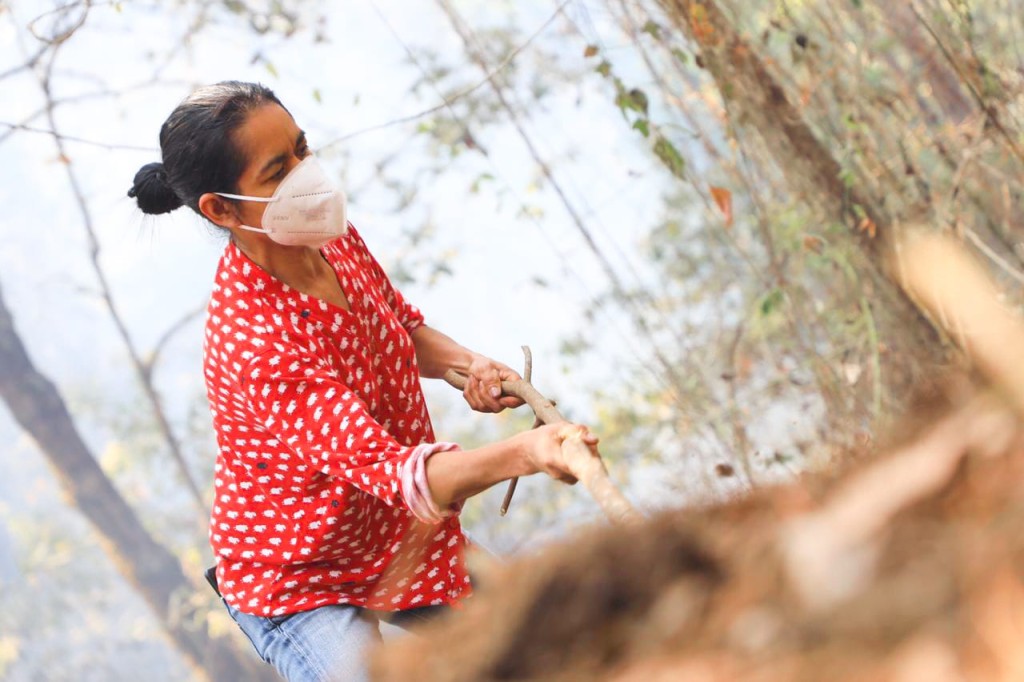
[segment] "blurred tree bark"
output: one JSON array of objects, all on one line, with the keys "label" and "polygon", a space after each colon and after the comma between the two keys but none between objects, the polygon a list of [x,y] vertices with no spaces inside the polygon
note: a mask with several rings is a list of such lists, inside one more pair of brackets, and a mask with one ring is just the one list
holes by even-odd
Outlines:
[{"label": "blurred tree bark", "polygon": [[78,432],[75,423],[54,384],[35,368],[18,334],[0,291],[0,396],[18,423],[37,443],[70,501],[89,521],[102,540],[103,547],[117,569],[144,599],[158,619],[171,642],[200,678],[212,680],[276,680],[269,667],[246,658],[225,638],[213,638],[188,626],[187,601],[183,596],[202,588],[187,580],[179,563],[169,550],[154,540],[99,466]]}]

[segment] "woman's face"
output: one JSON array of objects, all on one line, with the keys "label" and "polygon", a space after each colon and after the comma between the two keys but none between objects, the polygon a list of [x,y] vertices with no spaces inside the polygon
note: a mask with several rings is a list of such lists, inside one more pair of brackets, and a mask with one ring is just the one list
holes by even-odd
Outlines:
[{"label": "woman's face", "polygon": [[[290,114],[276,103],[269,103],[251,111],[242,125],[233,132],[233,140],[246,160],[244,169],[238,180],[238,194],[260,197],[270,197],[283,179],[299,162],[310,154],[305,134],[296,124]],[[260,226],[266,203],[247,201],[235,201],[239,221],[245,225]]]}]

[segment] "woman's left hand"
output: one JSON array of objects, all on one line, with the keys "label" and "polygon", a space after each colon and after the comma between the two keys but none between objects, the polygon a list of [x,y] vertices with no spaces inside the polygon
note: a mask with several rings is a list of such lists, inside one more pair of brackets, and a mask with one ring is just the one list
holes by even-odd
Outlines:
[{"label": "woman's left hand", "polygon": [[505,381],[512,381],[521,379],[520,375],[509,367],[501,363],[481,355],[474,355],[473,359],[467,369],[467,381],[463,393],[466,400],[473,410],[486,413],[496,413],[508,408],[518,407],[524,403],[522,399],[512,396],[502,396],[500,382]]}]

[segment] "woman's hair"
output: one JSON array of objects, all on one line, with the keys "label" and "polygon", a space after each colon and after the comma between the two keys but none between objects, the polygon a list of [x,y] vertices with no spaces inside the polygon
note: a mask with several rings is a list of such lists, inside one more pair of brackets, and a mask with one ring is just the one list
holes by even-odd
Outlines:
[{"label": "woman's hair", "polygon": [[161,127],[160,144],[163,161],[144,165],[136,174],[128,196],[135,198],[140,209],[146,214],[159,214],[169,212],[185,204],[201,215],[197,201],[203,193],[214,191],[237,193],[237,181],[245,166],[246,159],[238,147],[233,134],[244,122],[248,113],[264,104],[273,103],[284,107],[273,92],[263,85],[236,81],[225,81],[198,89],[178,105]]}]

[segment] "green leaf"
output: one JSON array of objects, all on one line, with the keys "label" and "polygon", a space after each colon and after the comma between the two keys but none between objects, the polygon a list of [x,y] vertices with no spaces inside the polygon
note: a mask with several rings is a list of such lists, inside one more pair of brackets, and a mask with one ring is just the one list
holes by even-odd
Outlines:
[{"label": "green leaf", "polygon": [[762,316],[769,316],[774,310],[778,308],[783,301],[783,294],[781,290],[777,289],[773,289],[762,298],[760,305],[760,311]]},{"label": "green leaf", "polygon": [[620,82],[616,82],[619,87],[619,91],[614,103],[619,107],[623,114],[628,110],[634,111],[646,116],[647,114],[648,102],[646,94],[641,90],[635,88],[627,91],[622,87]]},{"label": "green leaf", "polygon": [[595,71],[605,77],[609,76],[611,72],[611,64],[607,60],[603,60],[595,69]]},{"label": "green leaf", "polygon": [[273,63],[266,59],[264,62],[266,70],[270,73],[272,77],[277,78],[279,75],[277,70]]},{"label": "green leaf", "polygon": [[642,28],[642,31],[649,34],[656,40],[660,40],[661,30],[661,26],[652,20],[648,20]]},{"label": "green leaf", "polygon": [[322,96],[321,92],[319,88],[314,88],[312,94],[313,98],[318,104],[322,104]]},{"label": "green leaf", "polygon": [[646,116],[648,112],[649,101],[645,93],[638,88],[633,88],[628,94],[635,108]]},{"label": "green leaf", "polygon": [[689,55],[679,48],[673,48],[671,51],[674,56],[683,64],[687,64],[689,60]]},{"label": "green leaf", "polygon": [[856,179],[856,175],[852,168],[845,167],[840,169],[839,177],[845,188],[849,189],[854,186]]},{"label": "green leaf", "polygon": [[485,172],[477,176],[470,186],[470,191],[475,194],[479,192],[483,183],[489,181],[494,181],[494,175]]},{"label": "green leaf", "polygon": [[637,119],[633,124],[632,128],[639,131],[645,138],[649,137],[649,123],[647,119]]},{"label": "green leaf", "polygon": [[684,179],[685,161],[673,144],[664,137],[659,136],[654,146],[654,151],[657,156],[673,175],[680,179]]}]

